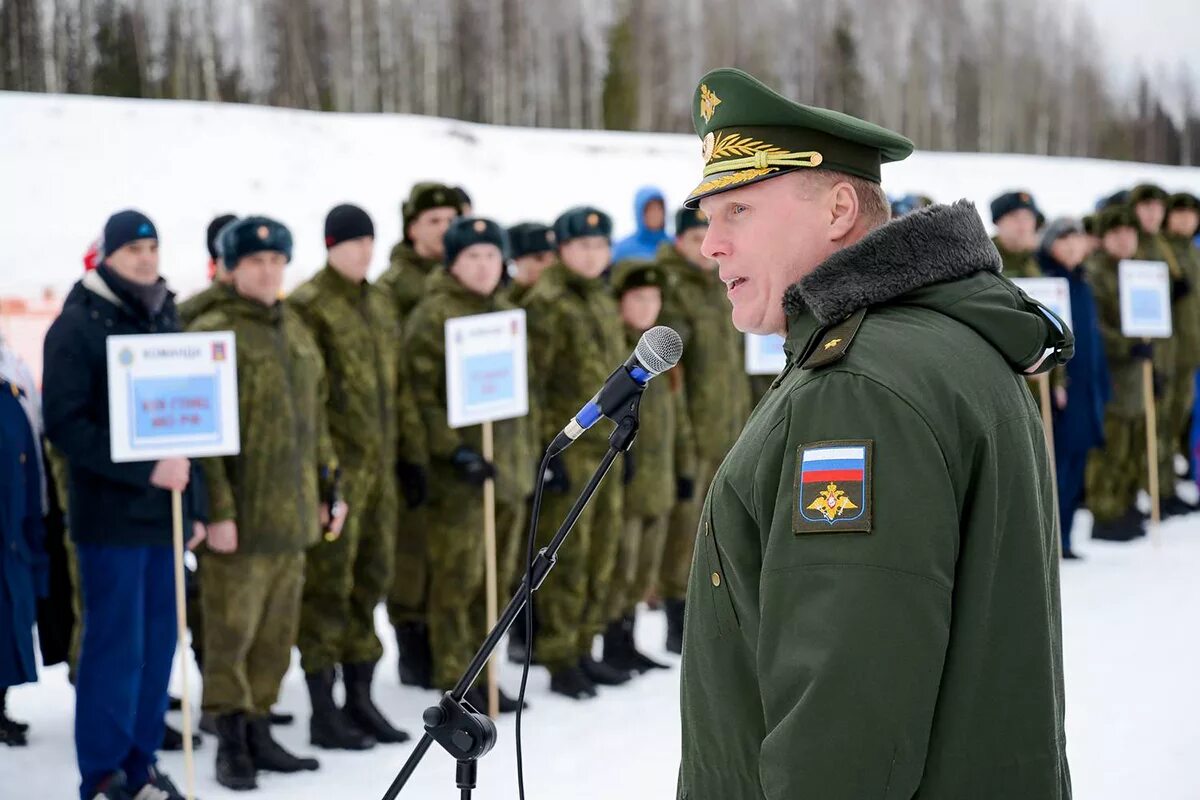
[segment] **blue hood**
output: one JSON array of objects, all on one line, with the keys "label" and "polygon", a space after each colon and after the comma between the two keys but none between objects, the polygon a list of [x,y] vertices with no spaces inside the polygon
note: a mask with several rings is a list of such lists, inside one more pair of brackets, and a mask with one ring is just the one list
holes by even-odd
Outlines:
[{"label": "blue hood", "polygon": [[[635,233],[618,242],[614,247],[612,256],[614,263],[630,258],[653,259],[660,244],[670,239],[665,228],[665,198],[661,190],[652,186],[644,186],[636,192],[634,203],[634,217],[637,229]],[[644,208],[654,199],[664,204],[664,228],[656,231],[649,230],[644,226]]]}]

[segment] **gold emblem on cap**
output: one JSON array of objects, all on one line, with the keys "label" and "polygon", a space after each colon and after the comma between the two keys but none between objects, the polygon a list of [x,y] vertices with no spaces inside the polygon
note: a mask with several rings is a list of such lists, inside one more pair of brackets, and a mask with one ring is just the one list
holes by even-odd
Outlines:
[{"label": "gold emblem on cap", "polygon": [[258,227],[256,232],[258,237],[262,240],[268,239],[270,233],[268,227],[264,225]]},{"label": "gold emblem on cap", "polygon": [[593,212],[588,215],[586,222],[589,227],[595,227],[599,225],[599,215]]},{"label": "gold emblem on cap", "polygon": [[487,225],[485,221],[481,219],[482,220],[476,220],[473,226],[475,232],[479,233],[483,233],[487,229]]},{"label": "gold emblem on cap", "polygon": [[718,96],[708,88],[706,84],[701,84],[700,113],[706,123],[711,120],[715,112],[716,107],[722,102]]},{"label": "gold emblem on cap", "polygon": [[1022,192],[1019,196],[1020,201],[1026,203],[1030,202],[1030,196],[1026,193]]},{"label": "gold emblem on cap", "polygon": [[705,163],[708,163],[712,157],[715,144],[715,134],[711,131],[705,135],[702,141],[702,158]]},{"label": "gold emblem on cap", "polygon": [[551,230],[546,230],[546,241],[550,244],[554,244],[556,240],[555,233]]}]

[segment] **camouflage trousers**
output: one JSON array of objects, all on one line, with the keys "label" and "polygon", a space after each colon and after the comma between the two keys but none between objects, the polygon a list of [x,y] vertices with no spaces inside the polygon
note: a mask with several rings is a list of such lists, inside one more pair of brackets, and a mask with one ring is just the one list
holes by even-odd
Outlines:
[{"label": "camouflage trousers", "polygon": [[1167,382],[1163,396],[1156,400],[1156,418],[1159,464],[1159,493],[1161,498],[1166,499],[1175,496],[1175,481],[1174,456],[1179,452],[1182,437],[1190,425],[1195,392],[1194,378],[1191,371],[1181,371]]},{"label": "camouflage trousers", "polygon": [[297,635],[305,573],[305,556],[304,552],[271,554],[219,554],[207,552],[203,555],[201,599],[206,622],[202,709],[217,715],[239,712],[266,716],[276,701],[281,683],[288,669]]},{"label": "camouflage trousers", "polygon": [[529,509],[528,501],[523,500],[515,501],[498,499],[496,504],[497,570],[498,602],[500,612],[516,590],[525,572],[527,565],[525,561],[528,529]]},{"label": "camouflage trousers", "polygon": [[332,542],[323,540],[308,550],[298,640],[304,672],[311,673],[323,671],[336,665],[375,662],[382,656],[382,646],[375,630],[374,612],[378,604],[386,597],[391,585],[397,505],[396,487],[391,470],[356,470],[344,476],[344,490],[349,513],[341,536]]},{"label": "camouflage trousers", "polygon": [[429,523],[428,506],[416,509],[408,509],[401,501],[395,539],[395,554],[394,573],[388,596],[388,610],[390,620],[394,626],[426,622],[426,608],[429,585],[429,572],[426,537],[426,529]]},{"label": "camouflage trousers", "polygon": [[[607,531],[618,529],[620,509],[620,471],[616,470],[606,478],[590,502],[583,510],[564,545],[559,551],[556,565],[534,596],[538,626],[534,646],[534,660],[554,672],[576,665],[584,650],[589,653],[592,637],[583,626],[592,588],[596,591],[596,617],[603,617],[605,595],[599,594],[599,589],[611,581],[612,567],[603,575],[591,575],[593,530]],[[535,546],[542,547],[550,542],[597,465],[600,457],[596,451],[575,447],[561,455],[572,485],[566,493],[544,492]],[[613,546],[619,537],[611,536]]]},{"label": "camouflage trousers", "polygon": [[578,637],[577,658],[591,655],[595,637],[603,633],[612,618],[609,614],[609,603],[619,554],[624,537],[625,525],[622,516],[623,488],[619,472],[614,470],[599,487],[589,505],[595,507],[590,536],[586,577],[586,598]]},{"label": "camouflage trousers", "polygon": [[686,597],[694,546],[704,501],[718,464],[709,461],[697,460],[694,495],[690,500],[677,502],[670,515],[662,559],[662,567],[657,580],[657,592],[664,599],[682,599]]},{"label": "camouflage trousers", "polygon": [[665,545],[668,519],[668,515],[654,516],[634,516],[626,519],[610,594],[607,617],[611,621],[635,614],[638,604],[654,583],[661,569],[663,549]]},{"label": "camouflage trousers", "polygon": [[1087,506],[1099,522],[1113,521],[1135,506],[1138,489],[1148,482],[1146,458],[1146,426],[1143,416],[1130,417],[1111,414],[1106,415],[1104,425],[1106,443],[1103,449],[1094,450],[1089,454],[1085,477]]}]

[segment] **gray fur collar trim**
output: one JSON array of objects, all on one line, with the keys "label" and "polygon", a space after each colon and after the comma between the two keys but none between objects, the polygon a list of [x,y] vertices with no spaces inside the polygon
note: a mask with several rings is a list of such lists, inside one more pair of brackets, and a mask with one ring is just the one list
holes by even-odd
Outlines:
[{"label": "gray fur collar trim", "polygon": [[822,326],[837,322],[861,308],[886,302],[914,290],[933,284],[965,277],[981,271],[1001,272],[1000,257],[988,236],[974,204],[965,199],[951,204],[928,207],[891,222],[872,232],[855,244],[837,252],[785,292],[782,304],[789,319],[809,310]]}]

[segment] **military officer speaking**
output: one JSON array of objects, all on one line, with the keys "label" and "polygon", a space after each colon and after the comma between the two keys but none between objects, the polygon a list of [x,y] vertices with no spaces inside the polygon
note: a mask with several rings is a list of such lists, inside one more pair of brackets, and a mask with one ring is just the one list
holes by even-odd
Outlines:
[{"label": "military officer speaking", "polygon": [[1022,377],[1067,361],[1074,343],[1064,325],[1000,276],[1000,260],[971,203],[928,207],[891,223],[879,165],[908,157],[913,145],[900,135],[846,115],[793,103],[741,71],[722,68],[706,75],[695,93],[694,124],[703,144],[703,178],[686,203],[702,207],[710,221],[702,252],[718,261],[738,330],[786,335],[787,362],[717,471],[702,510],[687,601],[681,684],[683,736],[678,796],[689,800],[905,798],[1068,798],[1071,791],[1065,750],[1056,515],[1042,423]]}]

